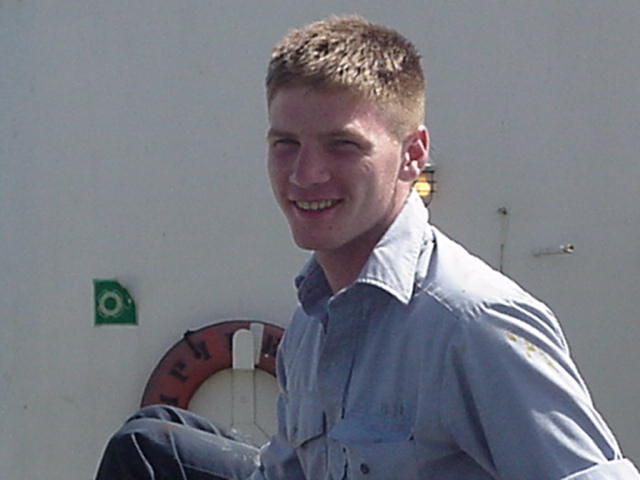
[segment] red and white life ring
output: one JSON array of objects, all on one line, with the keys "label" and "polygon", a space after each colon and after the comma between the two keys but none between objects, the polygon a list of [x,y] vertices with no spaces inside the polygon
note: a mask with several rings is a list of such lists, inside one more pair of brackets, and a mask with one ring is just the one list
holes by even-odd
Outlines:
[{"label": "red and white life ring", "polygon": [[180,340],[167,351],[153,371],[148,381],[141,400],[141,407],[156,404],[167,404],[187,409],[195,392],[208,378],[218,372],[232,367],[232,338],[239,329],[250,329],[252,324],[260,324],[264,327],[258,361],[256,367],[275,376],[275,365],[277,348],[284,332],[282,328],[268,323],[250,320],[232,320],[209,325],[193,331],[187,331]]}]

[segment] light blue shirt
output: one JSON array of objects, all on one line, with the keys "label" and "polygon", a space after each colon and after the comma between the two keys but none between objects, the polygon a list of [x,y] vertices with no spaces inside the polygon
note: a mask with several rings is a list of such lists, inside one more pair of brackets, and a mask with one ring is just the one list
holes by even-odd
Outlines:
[{"label": "light blue shirt", "polygon": [[333,296],[320,266],[312,258],[296,281],[300,304],[280,346],[278,360],[278,380],[281,390],[278,405],[279,431],[261,452],[261,465],[251,479],[323,479],[551,480],[640,479],[632,463],[623,458],[615,438],[597,411],[572,359],[559,324],[551,311],[506,277],[490,268],[428,223],[428,214],[417,195],[412,194],[398,217],[375,248],[355,283]]}]

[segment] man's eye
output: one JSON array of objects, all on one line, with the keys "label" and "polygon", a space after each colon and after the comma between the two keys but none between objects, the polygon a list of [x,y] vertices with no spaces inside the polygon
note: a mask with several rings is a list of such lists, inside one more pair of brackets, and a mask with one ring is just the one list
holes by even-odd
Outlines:
[{"label": "man's eye", "polygon": [[275,147],[286,147],[297,146],[299,142],[293,139],[285,138],[281,138],[279,139],[275,139],[271,144]]},{"label": "man's eye", "polygon": [[334,147],[339,148],[359,148],[359,145],[355,142],[351,140],[347,139],[337,139],[332,142]]}]

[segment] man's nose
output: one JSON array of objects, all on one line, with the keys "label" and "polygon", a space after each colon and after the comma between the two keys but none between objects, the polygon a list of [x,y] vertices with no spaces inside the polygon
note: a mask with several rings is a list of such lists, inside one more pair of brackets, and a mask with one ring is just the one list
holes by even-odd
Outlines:
[{"label": "man's nose", "polygon": [[307,187],[323,183],[329,180],[330,174],[322,154],[314,149],[302,146],[299,150],[291,171],[289,181],[295,185],[301,187]]}]

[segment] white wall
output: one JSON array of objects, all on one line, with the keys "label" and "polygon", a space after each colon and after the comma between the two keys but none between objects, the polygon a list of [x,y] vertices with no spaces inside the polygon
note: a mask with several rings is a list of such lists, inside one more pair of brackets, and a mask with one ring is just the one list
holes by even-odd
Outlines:
[{"label": "white wall", "polygon": [[[640,65],[640,5],[636,0],[442,1],[369,2],[305,1],[155,1],[129,2],[8,0],[0,3],[0,317],[0,469],[7,478],[90,479],[107,436],[137,407],[146,379],[161,355],[186,329],[224,318],[250,317],[284,324],[294,304],[291,280],[306,255],[293,247],[285,224],[273,204],[263,171],[265,116],[262,82],[269,50],[288,28],[334,13],[357,12],[403,31],[423,52],[429,79],[429,124],[437,151],[439,189],[431,212],[436,223],[496,266],[503,235],[497,208],[508,207],[504,269],[556,310],[596,401],[629,455],[640,461],[640,420],[634,408],[640,402],[638,297],[639,235],[637,136]],[[129,286],[138,303],[138,327],[94,327],[92,279],[117,277]],[[577,246],[574,255],[534,258],[531,250],[571,242]]]}]

